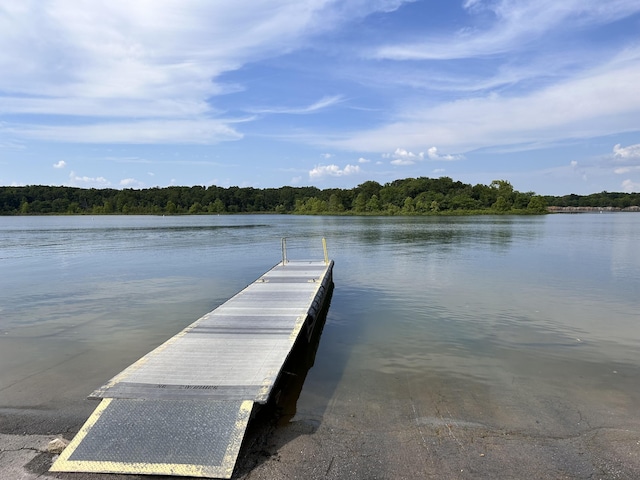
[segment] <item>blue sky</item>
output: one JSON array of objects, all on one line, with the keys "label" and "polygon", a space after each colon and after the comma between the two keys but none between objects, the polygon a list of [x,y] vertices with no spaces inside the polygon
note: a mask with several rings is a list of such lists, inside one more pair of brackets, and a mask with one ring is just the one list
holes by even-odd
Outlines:
[{"label": "blue sky", "polygon": [[0,185],[66,185],[83,187],[138,188],[175,185],[278,187],[285,185],[350,188],[370,179],[383,184],[398,178],[447,176],[471,184],[507,179],[517,190],[556,195],[608,191],[640,192],[640,2],[636,0],[307,0],[126,0],[0,0]]}]

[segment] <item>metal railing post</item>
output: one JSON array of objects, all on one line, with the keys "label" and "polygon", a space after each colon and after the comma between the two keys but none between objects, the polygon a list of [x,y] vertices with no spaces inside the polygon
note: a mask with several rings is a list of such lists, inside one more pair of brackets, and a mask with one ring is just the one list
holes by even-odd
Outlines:
[{"label": "metal railing post", "polygon": [[282,260],[283,266],[287,263],[286,244],[286,239],[284,236],[282,239],[281,245],[282,243]]},{"label": "metal railing post", "polygon": [[324,254],[325,264],[329,264],[329,259],[327,249],[326,240],[324,236],[322,239],[322,241]]}]

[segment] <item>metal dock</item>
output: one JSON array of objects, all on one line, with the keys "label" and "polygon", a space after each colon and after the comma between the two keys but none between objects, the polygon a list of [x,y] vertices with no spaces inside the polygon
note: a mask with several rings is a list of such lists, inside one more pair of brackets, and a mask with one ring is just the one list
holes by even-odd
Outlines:
[{"label": "metal dock", "polygon": [[98,407],[53,465],[50,471],[167,475],[227,478],[232,476],[239,450],[255,403],[266,403],[294,344],[300,335],[309,336],[332,283],[333,261],[329,261],[325,253],[325,261],[288,261],[283,248],[283,261],[222,305],[208,313],[129,367],[91,394],[90,398],[102,399]]}]

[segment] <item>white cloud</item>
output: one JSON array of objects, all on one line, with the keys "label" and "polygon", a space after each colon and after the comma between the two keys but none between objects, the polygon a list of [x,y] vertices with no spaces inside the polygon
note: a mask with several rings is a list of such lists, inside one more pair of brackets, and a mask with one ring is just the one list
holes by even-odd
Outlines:
[{"label": "white cloud", "polygon": [[635,192],[640,192],[640,182],[634,182],[629,179],[627,179],[622,182],[621,186],[624,192],[630,193]]},{"label": "white cloud", "polygon": [[444,173],[446,170],[443,168],[437,168],[432,171],[432,173],[437,174]]},{"label": "white cloud", "polygon": [[361,170],[359,165],[351,165],[347,164],[343,170],[343,175],[348,175],[360,173]]},{"label": "white cloud", "polygon": [[570,163],[570,165],[572,168],[576,168],[578,165],[578,161],[574,160],[573,159]]},{"label": "white cloud", "polygon": [[360,171],[360,166],[356,165],[347,165],[342,169],[338,166],[334,164],[328,165],[320,165],[315,167],[309,171],[309,177],[313,179],[319,179],[327,177],[335,177],[346,176],[359,173]]},{"label": "white cloud", "polygon": [[333,157],[334,155],[330,153],[325,153],[321,154],[321,157],[325,159],[329,159]]},{"label": "white cloud", "polygon": [[66,167],[66,162],[63,160],[61,160],[54,164],[53,163],[53,167],[57,169],[61,169],[65,167]]},{"label": "white cloud", "polygon": [[105,178],[101,176],[97,177],[79,176],[72,170],[69,176],[69,182],[70,186],[74,186],[78,187],[89,188],[93,187],[98,188],[104,188],[110,186],[110,182]]},{"label": "white cloud", "polygon": [[[634,172],[640,172],[640,144],[635,144],[624,147],[617,143],[613,148],[613,159],[612,161],[614,165],[620,165],[613,169],[615,174],[621,175],[622,174],[626,174]],[[630,179],[625,181],[630,182]]]},{"label": "white cloud", "polygon": [[145,186],[144,183],[137,180],[133,178],[125,178],[120,181],[119,184],[121,187],[132,188],[142,188]]},{"label": "white cloud", "polygon": [[417,154],[402,148],[397,148],[392,154],[389,153],[383,154],[383,158],[392,158],[390,164],[398,166],[405,166],[412,165],[416,163],[416,161],[424,160],[424,151]]},{"label": "white cloud", "polygon": [[363,157],[361,157],[358,159],[358,163],[363,164],[369,163],[372,161]]},{"label": "white cloud", "polygon": [[436,147],[432,147],[427,150],[426,157],[424,152],[414,153],[403,148],[398,148],[392,153],[388,153],[382,154],[383,158],[392,158],[391,165],[412,165],[427,158],[430,160],[449,161],[460,160],[464,158],[464,155],[441,154]]},{"label": "white cloud", "polygon": [[614,156],[619,158],[626,159],[640,159],[640,144],[636,144],[625,147],[623,147],[619,144],[616,144],[613,148]]},{"label": "white cloud", "polygon": [[463,155],[441,154],[439,153],[437,148],[434,146],[427,149],[427,155],[429,159],[439,161],[454,161],[463,159],[464,157]]}]

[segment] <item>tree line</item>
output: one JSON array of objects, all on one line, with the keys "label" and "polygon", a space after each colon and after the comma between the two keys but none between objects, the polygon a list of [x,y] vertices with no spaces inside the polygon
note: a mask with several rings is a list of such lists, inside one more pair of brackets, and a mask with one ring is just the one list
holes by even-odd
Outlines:
[{"label": "tree line", "polygon": [[544,197],[549,206],[560,207],[599,207],[603,208],[612,207],[618,209],[623,209],[636,206],[640,206],[640,193],[605,192],[597,193],[584,196],[573,194],[555,197],[544,196]]},{"label": "tree line", "polygon": [[640,194],[609,193],[605,192],[584,197],[573,195],[561,197],[539,196],[531,192],[517,192],[507,180],[495,180],[489,185],[468,185],[447,177],[433,178],[421,177],[396,180],[382,185],[374,181],[367,181],[351,189],[320,189],[315,187],[243,188],[235,186],[227,188],[215,186],[172,187],[140,189],[86,189],[74,187],[44,186],[0,187],[0,215],[87,214],[194,214],[261,213],[389,215],[488,213],[518,213],[539,214],[547,212],[547,206],[609,206],[622,207],[640,204]]}]

